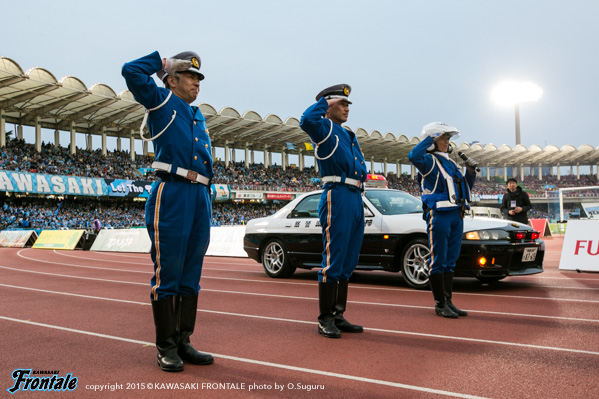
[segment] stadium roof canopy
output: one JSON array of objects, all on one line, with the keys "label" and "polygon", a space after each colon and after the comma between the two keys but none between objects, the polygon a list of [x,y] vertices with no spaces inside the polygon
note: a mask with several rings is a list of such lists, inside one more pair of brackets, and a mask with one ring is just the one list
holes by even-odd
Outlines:
[{"label": "stadium roof canopy", "polygon": [[[36,67],[25,71],[11,58],[0,57],[0,106],[5,122],[23,125],[34,126],[38,123],[43,128],[68,131],[74,128],[76,132],[130,138],[139,138],[139,128],[145,111],[127,89],[117,94],[109,85],[95,84],[88,88],[78,77],[66,76],[58,80],[50,71]],[[243,114],[232,108],[226,107],[219,111],[208,104],[199,104],[205,116],[214,146],[274,152],[296,153],[300,150],[305,154],[311,155],[313,151],[307,151],[304,143],[309,142],[308,137],[299,127],[299,119],[291,117],[284,120],[276,115],[270,114],[264,117],[253,111],[248,111]],[[524,166],[591,165],[599,164],[599,148],[584,144],[578,148],[568,145],[561,148],[549,145],[544,148],[534,145],[528,148],[521,145],[515,147],[461,143],[456,148],[477,160],[482,166]],[[375,130],[369,132],[361,128],[354,130],[347,127],[356,133],[366,159],[378,162],[408,163],[407,154],[420,141],[418,137],[396,136],[391,133],[382,133]]]}]

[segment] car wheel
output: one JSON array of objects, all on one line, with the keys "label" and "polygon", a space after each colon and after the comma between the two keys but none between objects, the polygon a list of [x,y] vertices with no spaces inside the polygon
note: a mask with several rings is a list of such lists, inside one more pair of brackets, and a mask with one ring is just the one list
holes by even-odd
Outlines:
[{"label": "car wheel", "polygon": [[262,263],[267,276],[278,278],[289,277],[294,273],[295,267],[291,266],[284,245],[280,240],[275,239],[270,241],[266,244],[262,253]]},{"label": "car wheel", "polygon": [[491,284],[499,281],[505,278],[505,276],[492,277],[488,277],[478,276],[476,278],[481,282],[487,284]]},{"label": "car wheel", "polygon": [[426,239],[415,239],[407,244],[404,249],[401,256],[401,268],[402,276],[406,283],[412,287],[419,289],[427,288],[429,282],[429,278],[428,274],[430,262],[430,250],[429,250]]}]

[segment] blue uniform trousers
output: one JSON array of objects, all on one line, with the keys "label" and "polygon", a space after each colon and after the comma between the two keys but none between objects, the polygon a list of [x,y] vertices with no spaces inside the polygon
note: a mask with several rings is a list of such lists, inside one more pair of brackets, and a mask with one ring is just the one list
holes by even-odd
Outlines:
[{"label": "blue uniform trousers", "polygon": [[319,216],[323,231],[323,255],[322,268],[319,272],[319,282],[334,282],[342,280],[348,280],[353,272],[358,262],[364,231],[364,211],[361,191],[344,184],[326,184],[318,206]]},{"label": "blue uniform trousers", "polygon": [[146,205],[145,221],[152,244],[151,249],[151,257],[154,264],[154,275],[151,280],[151,299],[156,301],[171,296],[198,295],[200,288],[199,281],[201,276],[203,261],[210,239],[210,227],[211,201],[209,188],[202,184],[192,184],[187,182],[173,180],[153,183],[152,190]]},{"label": "blue uniform trousers", "polygon": [[429,210],[426,217],[429,246],[431,254],[429,274],[453,272],[460,253],[463,231],[463,219],[461,218],[459,208],[454,210],[444,211]]}]

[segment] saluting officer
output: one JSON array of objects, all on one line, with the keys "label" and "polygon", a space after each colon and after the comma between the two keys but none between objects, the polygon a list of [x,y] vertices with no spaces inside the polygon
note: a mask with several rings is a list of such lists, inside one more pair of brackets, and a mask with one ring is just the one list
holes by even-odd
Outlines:
[{"label": "saluting officer", "polygon": [[357,265],[364,232],[364,214],[362,198],[363,184],[367,176],[364,159],[355,133],[340,126],[348,120],[351,87],[346,84],[340,84],[322,90],[316,97],[317,102],[308,108],[301,117],[300,127],[307,133],[314,144],[314,155],[317,160],[324,187],[318,208],[320,221],[322,228],[323,252],[322,269],[318,272],[319,284],[319,320],[318,332],[327,338],[339,338],[342,332],[359,333],[363,331],[362,326],[351,324],[343,316],[346,309],[349,279]]},{"label": "saluting officer", "polygon": [[[155,161],[152,165],[161,181],[154,183],[146,205],[145,221],[152,242],[151,257],[154,263],[154,274],[151,280],[151,298],[155,327],[158,365],[165,371],[183,371],[183,361],[193,364],[213,364],[213,356],[194,350],[189,338],[194,330],[203,259],[209,243],[211,211],[210,180],[213,176],[210,138],[204,117],[197,106],[191,106],[198,96],[201,81],[205,76],[200,72],[201,60],[195,52],[187,51],[168,58],[161,58],[158,51],[124,65],[121,71],[134,98],[147,109],[140,131],[143,140],[154,140]],[[166,87],[158,87],[151,76],[156,73]],[[146,138],[141,130],[147,121],[151,138]]]},{"label": "saluting officer", "polygon": [[410,161],[418,170],[422,193],[424,216],[427,223],[430,257],[429,279],[435,302],[435,311],[438,316],[453,318],[460,316],[466,316],[467,312],[456,308],[452,302],[453,271],[461,249],[464,210],[469,209],[470,190],[474,185],[476,174],[475,166],[466,164],[467,174],[463,176],[458,165],[448,156],[451,151],[450,142],[451,137],[459,137],[459,132],[456,128],[440,122],[433,122],[424,126],[421,133],[421,142],[413,148],[408,157]]}]

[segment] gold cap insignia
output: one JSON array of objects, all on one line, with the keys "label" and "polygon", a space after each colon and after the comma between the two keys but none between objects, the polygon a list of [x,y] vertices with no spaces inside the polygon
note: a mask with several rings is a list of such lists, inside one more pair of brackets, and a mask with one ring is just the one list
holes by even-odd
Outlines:
[{"label": "gold cap insignia", "polygon": [[343,92],[347,97],[350,94],[349,89],[346,85],[343,90]]},{"label": "gold cap insignia", "polygon": [[194,67],[199,69],[199,63],[197,58],[196,57],[192,57],[191,61],[193,66],[194,66]]}]

